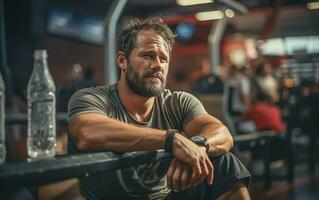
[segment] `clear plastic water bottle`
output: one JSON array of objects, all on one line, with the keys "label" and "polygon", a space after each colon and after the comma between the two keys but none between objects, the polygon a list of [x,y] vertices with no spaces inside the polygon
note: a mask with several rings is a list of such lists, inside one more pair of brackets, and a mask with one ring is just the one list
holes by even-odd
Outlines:
[{"label": "clear plastic water bottle", "polygon": [[3,79],[0,72],[0,164],[4,163],[5,161],[6,152],[5,133],[5,113],[4,115],[5,107],[5,87]]},{"label": "clear plastic water bottle", "polygon": [[28,156],[31,160],[36,159],[43,159],[50,158],[55,156],[56,136],[56,124],[55,111],[56,105],[55,92],[56,90],[54,82],[48,68],[47,59],[47,54],[46,50],[36,50],[34,54],[34,67],[28,85],[27,93],[28,107],[28,131],[27,146]]}]

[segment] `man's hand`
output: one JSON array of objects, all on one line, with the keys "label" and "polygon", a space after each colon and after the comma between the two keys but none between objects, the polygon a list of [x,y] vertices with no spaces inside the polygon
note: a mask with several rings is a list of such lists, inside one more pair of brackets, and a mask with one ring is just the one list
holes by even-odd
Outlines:
[{"label": "man's hand", "polygon": [[182,162],[177,160],[178,159],[173,159],[167,172],[167,182],[168,188],[173,190],[177,192],[181,190],[187,189],[191,187],[192,185],[190,178],[191,178],[192,174],[192,168],[188,165]]},{"label": "man's hand", "polygon": [[[177,133],[174,139],[172,153],[177,160],[188,165],[191,169],[192,175],[190,179],[191,186],[195,186],[206,178],[208,184],[212,184],[213,178],[213,166],[206,152],[206,147],[200,147],[196,144],[187,138],[182,135]],[[178,176],[181,172],[174,170],[174,175],[172,176]],[[170,168],[175,166],[176,161],[171,164]]]}]

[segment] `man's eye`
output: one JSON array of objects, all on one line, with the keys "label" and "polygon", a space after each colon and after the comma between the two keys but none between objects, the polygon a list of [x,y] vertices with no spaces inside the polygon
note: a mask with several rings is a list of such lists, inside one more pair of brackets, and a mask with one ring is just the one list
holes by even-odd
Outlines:
[{"label": "man's eye", "polygon": [[146,54],[141,57],[143,57],[149,59],[152,57],[150,54]]},{"label": "man's eye", "polygon": [[167,58],[163,57],[160,58],[160,59],[162,63],[167,63],[168,62]]}]

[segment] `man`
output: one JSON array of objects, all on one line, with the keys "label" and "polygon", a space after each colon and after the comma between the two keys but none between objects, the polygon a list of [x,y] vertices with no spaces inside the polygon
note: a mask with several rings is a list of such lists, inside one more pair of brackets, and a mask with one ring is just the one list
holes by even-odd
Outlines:
[{"label": "man", "polygon": [[68,125],[69,133],[77,151],[106,151],[129,152],[143,150],[150,150],[164,149],[175,157],[171,162],[156,162],[108,173],[85,177],[81,181],[81,191],[87,199],[162,199],[170,200],[177,199],[237,199],[250,199],[246,186],[250,180],[250,174],[238,160],[231,154],[222,155],[229,151],[233,144],[232,138],[226,127],[213,117],[207,114],[201,103],[193,96],[184,92],[171,92],[165,88],[170,59],[175,36],[169,28],[159,18],[149,18],[143,21],[134,19],[121,32],[118,37],[116,60],[121,75],[117,84],[81,90],[73,95],[69,103],[69,120]]}]

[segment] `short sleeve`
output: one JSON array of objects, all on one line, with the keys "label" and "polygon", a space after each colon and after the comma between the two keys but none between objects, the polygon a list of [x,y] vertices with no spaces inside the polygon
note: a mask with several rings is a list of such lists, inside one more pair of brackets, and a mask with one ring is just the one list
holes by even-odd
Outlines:
[{"label": "short sleeve", "polygon": [[177,95],[179,95],[180,101],[180,107],[182,114],[183,112],[182,119],[182,124],[184,128],[188,125],[189,122],[197,116],[203,114],[207,114],[207,113],[204,107],[200,101],[194,96],[193,95],[186,92],[181,92]]},{"label": "short sleeve", "polygon": [[81,114],[92,113],[98,113],[103,115],[107,115],[105,111],[107,106],[105,97],[103,96],[103,92],[99,91],[99,89],[95,88],[86,88],[80,90],[73,94],[69,101],[68,106],[68,122],[73,118]]}]

